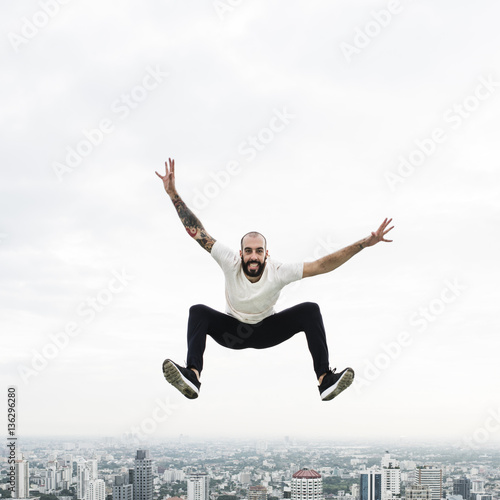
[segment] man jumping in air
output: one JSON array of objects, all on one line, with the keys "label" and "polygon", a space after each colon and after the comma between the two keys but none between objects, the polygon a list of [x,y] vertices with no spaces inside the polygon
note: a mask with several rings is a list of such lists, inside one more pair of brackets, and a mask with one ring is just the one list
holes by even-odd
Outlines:
[{"label": "man jumping in air", "polygon": [[395,226],[386,229],[392,219],[386,219],[375,232],[353,244],[312,262],[282,264],[269,258],[264,236],[257,232],[248,232],[241,240],[241,249],[238,254],[209,235],[199,220],[180,198],[175,187],[174,160],[169,159],[169,165],[165,162],[166,172],[164,176],[156,173],[162,180],[165,190],[170,197],[186,230],[216,261],[223,270],[225,277],[226,313],[222,313],[204,305],[199,304],[191,307],[189,313],[187,338],[188,348],[186,367],[181,366],[168,359],[162,364],[165,379],[189,399],[197,399],[201,385],[200,380],[207,335],[211,336],[219,345],[233,349],[255,348],[262,349],[277,345],[289,339],[298,332],[305,332],[309,350],[311,354],[322,401],[331,400],[352,384],[354,376],[353,368],[347,368],[339,373],[330,369],[325,329],[319,307],[316,303],[305,302],[276,313],[274,307],[284,286],[294,281],[332,271],[344,263],[364,248],[372,246],[381,241],[392,242],[383,237]]}]

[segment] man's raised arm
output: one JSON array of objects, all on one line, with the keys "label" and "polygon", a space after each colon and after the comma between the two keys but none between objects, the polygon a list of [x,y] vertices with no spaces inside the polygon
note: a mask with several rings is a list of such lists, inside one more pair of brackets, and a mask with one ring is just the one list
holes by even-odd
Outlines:
[{"label": "man's raised arm", "polygon": [[395,226],[391,226],[388,230],[386,228],[392,220],[386,218],[377,231],[372,232],[371,235],[353,244],[317,260],[312,262],[305,262],[303,269],[303,278],[314,276],[320,274],[327,273],[337,268],[363,249],[367,247],[372,246],[381,241],[388,242],[392,242],[392,240],[388,240],[383,237]]},{"label": "man's raised arm", "polygon": [[166,161],[165,164],[166,172],[164,176],[160,175],[158,172],[154,172],[162,179],[165,190],[170,197],[177,211],[179,217],[189,235],[193,238],[206,250],[210,252],[216,240],[211,237],[206,231],[201,223],[194,213],[188,208],[175,189],[175,164],[174,160],[169,158],[169,166]]}]

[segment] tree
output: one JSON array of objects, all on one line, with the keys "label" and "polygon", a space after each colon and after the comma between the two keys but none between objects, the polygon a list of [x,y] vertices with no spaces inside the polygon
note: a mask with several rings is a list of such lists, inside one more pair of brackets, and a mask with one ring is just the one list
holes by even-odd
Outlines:
[{"label": "tree", "polygon": [[339,477],[323,477],[323,494],[330,494],[337,495],[339,490],[349,491],[352,484],[358,483],[358,479],[343,479]]}]

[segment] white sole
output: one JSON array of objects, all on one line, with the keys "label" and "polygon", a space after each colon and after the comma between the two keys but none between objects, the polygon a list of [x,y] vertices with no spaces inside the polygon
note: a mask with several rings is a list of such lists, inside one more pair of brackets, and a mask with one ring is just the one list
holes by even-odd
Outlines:
[{"label": "white sole", "polygon": [[339,379],[336,383],[324,391],[321,395],[321,400],[326,401],[331,400],[337,396],[351,385],[354,378],[354,372],[351,368],[347,368],[345,372]]},{"label": "white sole", "polygon": [[165,360],[163,364],[163,372],[166,380],[183,394],[183,395],[189,399],[194,399],[198,397],[199,391],[197,387],[190,381],[186,378],[182,374],[171,360]]}]

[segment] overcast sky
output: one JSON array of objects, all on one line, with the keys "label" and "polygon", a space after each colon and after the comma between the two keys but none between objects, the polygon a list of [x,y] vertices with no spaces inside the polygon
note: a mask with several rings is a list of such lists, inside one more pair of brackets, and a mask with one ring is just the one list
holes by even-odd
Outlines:
[{"label": "overcast sky", "polygon": [[[169,1],[117,2],[42,0],[13,3],[2,7],[1,84],[2,189],[0,219],[2,382],[17,386],[19,436],[88,434],[119,437],[138,429],[144,440],[180,435],[327,438],[448,439],[458,444],[490,444],[500,440],[498,280],[500,81],[500,7],[495,0],[333,1]],[[188,309],[199,302],[224,311],[224,278],[216,262],[187,235],[155,172],[169,156],[176,159],[177,190],[213,237],[237,249],[242,234],[253,229],[266,234],[271,258],[282,262],[311,261],[366,236],[387,217],[394,218],[393,243],[367,248],[335,272],[298,282],[284,289],[277,310],[305,301],[319,303],[327,330],[332,368],[354,367],[356,384],[334,401],[321,402],[304,334],[268,351],[230,351],[208,340],[200,398],[190,402],[164,381],[161,366],[166,357],[185,362]]]}]

